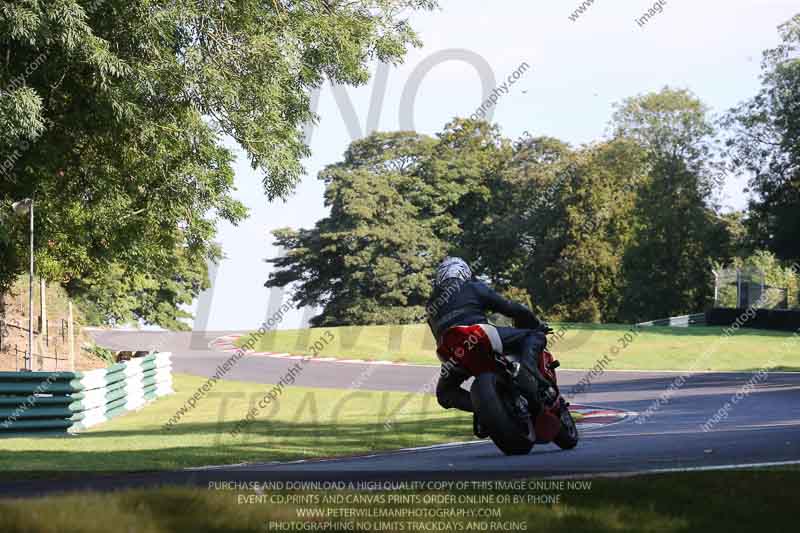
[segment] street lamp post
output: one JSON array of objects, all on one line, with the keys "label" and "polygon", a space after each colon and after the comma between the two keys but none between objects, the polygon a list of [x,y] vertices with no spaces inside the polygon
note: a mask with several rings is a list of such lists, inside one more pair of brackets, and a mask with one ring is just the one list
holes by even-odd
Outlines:
[{"label": "street lamp post", "polygon": [[32,371],[33,339],[33,295],[34,273],[34,210],[33,199],[29,198],[15,203],[12,206],[15,213],[21,216],[29,213],[30,249],[29,280],[29,320],[28,343],[28,350],[25,359],[25,370]]}]

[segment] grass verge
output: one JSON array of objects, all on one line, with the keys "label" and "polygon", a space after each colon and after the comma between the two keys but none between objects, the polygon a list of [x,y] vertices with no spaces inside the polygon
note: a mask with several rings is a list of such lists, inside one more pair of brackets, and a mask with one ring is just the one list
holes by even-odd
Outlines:
[{"label": "grass verge", "polygon": [[[620,341],[632,327],[624,325],[554,324],[555,330],[563,327],[567,332],[552,348],[565,368],[587,369],[593,367],[601,356],[616,347],[619,351],[607,368],[619,370],[695,370],[750,371],[761,369],[771,360],[774,370],[800,371],[800,361],[796,356],[800,348],[800,338],[790,342],[791,333],[744,329],[724,339],[721,327],[698,327],[684,328],[654,327],[642,328],[630,342]],[[333,340],[317,353],[322,356],[437,365],[433,339],[426,324],[401,326],[378,326],[319,328],[311,330],[283,330],[271,332],[261,338],[255,349],[259,351],[306,353],[310,340],[332,336]],[[698,368],[694,365],[702,354],[709,354]],[[237,342],[243,344],[245,336]]]},{"label": "grass verge", "polygon": [[170,430],[163,426],[204,382],[204,378],[178,374],[175,378],[176,394],[162,398],[138,412],[130,413],[76,436],[0,438],[0,469],[8,476],[19,478],[21,472],[107,471],[136,471],[174,469],[195,466],[337,456],[472,439],[472,423],[468,414],[442,410],[431,395],[290,387],[270,406],[259,413],[243,435],[232,437],[229,433],[273,386],[223,380]]},{"label": "grass verge", "polygon": [[[738,471],[663,475],[621,479],[580,480],[580,488],[543,489],[496,492],[490,489],[449,490],[442,492],[340,492],[336,491],[293,493],[268,491],[261,495],[232,491],[180,488],[123,491],[105,494],[91,493],[57,496],[25,501],[0,501],[0,531],[16,531],[104,533],[112,523],[116,530],[155,533],[184,531],[227,532],[262,531],[487,531],[510,530],[569,532],[684,532],[789,531],[794,529],[796,495],[800,485],[800,473],[785,471]],[[385,518],[353,518],[352,512],[386,509],[434,510],[429,517]],[[325,503],[324,499],[341,495],[362,496],[362,502]],[[312,509],[339,510],[339,516],[307,517]],[[392,494],[409,497],[405,503],[389,502]],[[508,494],[512,503],[496,503],[499,494]],[[452,516],[469,510],[485,516]],[[307,499],[283,504],[291,495]],[[548,496],[545,503],[536,503],[535,496]],[[514,496],[522,499],[525,503],[513,503]],[[485,501],[488,495],[494,495],[494,502]],[[442,502],[446,496],[456,501]]]}]

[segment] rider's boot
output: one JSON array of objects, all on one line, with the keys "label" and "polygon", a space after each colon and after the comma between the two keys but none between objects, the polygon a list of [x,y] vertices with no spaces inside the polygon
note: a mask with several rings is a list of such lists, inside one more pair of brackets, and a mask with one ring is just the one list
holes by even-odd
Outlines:
[{"label": "rider's boot", "polygon": [[537,415],[541,407],[541,403],[539,397],[539,385],[538,380],[532,372],[529,365],[523,362],[515,379],[515,382],[521,393],[527,401],[529,412],[533,415]]},{"label": "rider's boot", "polygon": [[539,371],[538,366],[539,357],[541,357],[542,351],[546,345],[546,338],[542,335],[535,334],[526,339],[524,354],[521,361],[521,367],[519,372],[515,379],[517,384],[529,405],[529,410],[535,419],[542,407],[540,397],[540,387],[547,387],[548,383]]}]

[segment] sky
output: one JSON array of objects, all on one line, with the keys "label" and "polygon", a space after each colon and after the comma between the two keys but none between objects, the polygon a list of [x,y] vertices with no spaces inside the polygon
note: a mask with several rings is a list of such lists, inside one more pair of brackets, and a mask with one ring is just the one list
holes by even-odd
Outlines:
[{"label": "sky", "polygon": [[[218,239],[227,256],[212,275],[212,288],[201,296],[194,328],[208,330],[241,330],[258,327],[280,304],[280,292],[263,287],[272,267],[264,260],[277,254],[270,231],[282,227],[311,227],[328,213],[323,203],[324,186],[316,177],[324,166],[340,161],[350,142],[368,133],[368,119],[380,131],[411,129],[433,136],[456,116],[467,117],[476,112],[496,86],[503,85],[516,70],[519,78],[505,90],[497,88],[497,103],[490,108],[491,118],[508,138],[517,139],[524,133],[554,136],[576,146],[603,138],[615,104],[628,97],[669,87],[689,89],[718,114],[758,92],[761,52],[778,44],[777,27],[800,11],[797,0],[662,0],[662,9],[642,26],[637,22],[655,3],[649,0],[595,0],[574,22],[570,18],[584,0],[511,1],[443,0],[436,11],[411,13],[409,19],[425,45],[409,52],[402,65],[382,68],[373,64],[373,72],[386,74],[382,83],[378,75],[363,87],[333,89],[328,82],[320,89],[318,103],[319,124],[309,133],[312,156],[305,161],[306,175],[288,200],[269,202],[263,191],[261,174],[252,170],[243,152],[236,145],[236,197],[248,206],[251,216],[237,227],[221,223]],[[727,210],[746,206],[746,178],[733,176],[719,194]],[[279,323],[278,330],[302,327],[311,312],[293,310]],[[335,93],[350,101],[340,108]]]}]

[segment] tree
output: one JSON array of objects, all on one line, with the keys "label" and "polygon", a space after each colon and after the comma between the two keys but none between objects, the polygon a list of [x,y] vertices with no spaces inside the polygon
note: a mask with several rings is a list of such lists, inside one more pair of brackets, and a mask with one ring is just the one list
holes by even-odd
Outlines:
[{"label": "tree", "polygon": [[[0,173],[0,210],[23,197],[34,197],[37,205],[36,254],[41,274],[77,290],[116,276],[120,268],[127,276],[154,279],[184,259],[197,269],[221,255],[213,240],[219,219],[236,223],[247,215],[242,205],[230,196],[233,189],[232,153],[222,143],[227,135],[242,146],[253,167],[263,171],[265,191],[270,199],[288,196],[302,173],[301,159],[308,154],[300,126],[313,117],[308,94],[327,77],[334,83],[363,84],[368,78],[368,65],[373,60],[395,63],[419,40],[399,13],[400,8],[431,8],[436,4],[427,0],[392,0],[347,2],[260,0],[221,2],[126,0],[18,0],[0,5]],[[0,232],[1,288],[19,272],[25,252],[25,231],[11,229]],[[200,284],[186,284],[193,292]]]},{"label": "tree", "polygon": [[[772,288],[764,297],[764,305],[771,307],[781,304],[785,295],[787,305],[791,307],[797,307],[798,287],[800,283],[800,273],[796,268],[786,267],[782,265],[775,255],[770,252],[762,250],[757,250],[751,255],[743,259],[737,257],[733,264],[738,268],[753,270],[763,273],[764,284]],[[786,289],[786,295],[782,293],[781,289]]]},{"label": "tree", "polygon": [[325,199],[332,212],[311,230],[286,228],[275,231],[276,244],[288,251],[285,256],[268,260],[277,267],[265,285],[270,286],[294,286],[293,300],[300,306],[324,306],[322,314],[312,319],[312,325],[355,325],[417,322],[424,314],[424,307],[430,292],[430,275],[445,251],[445,244],[435,236],[430,220],[421,216],[421,209],[415,202],[423,192],[424,185],[417,175],[422,162],[429,156],[434,140],[414,133],[398,132],[388,134],[376,133],[365,139],[354,142],[348,150],[343,162],[328,166],[319,175],[326,185]]},{"label": "tree", "polygon": [[[522,271],[523,286],[527,287],[533,300],[545,315],[557,319],[592,322],[615,319],[618,309],[622,284],[622,252],[629,242],[631,233],[631,213],[635,189],[641,178],[643,159],[639,146],[623,139],[592,145],[573,152],[552,140],[536,139],[531,145],[534,165],[529,167],[531,179],[523,187],[531,198],[516,231],[523,235],[522,241],[531,243],[526,263]],[[542,157],[541,148],[549,148],[550,157]]]},{"label": "tree", "polygon": [[493,281],[501,287],[513,287],[512,293],[529,289],[531,258],[542,251],[541,246],[545,246],[554,234],[552,225],[547,223],[559,216],[558,205],[559,192],[564,180],[564,173],[560,171],[565,161],[572,157],[573,153],[568,145],[557,139],[549,137],[532,137],[528,134],[512,148],[513,153],[504,170],[504,186],[495,191],[493,208],[495,215],[493,222],[486,230],[486,240],[494,245],[495,253],[488,254],[487,268]]},{"label": "tree", "polygon": [[128,324],[142,320],[175,331],[184,331],[190,328],[186,320],[193,316],[184,309],[191,305],[196,295],[210,286],[205,264],[191,260],[180,247],[165,264],[149,272],[130,271],[124,264],[112,263],[109,268],[94,275],[70,280],[66,285],[68,292],[74,295],[79,306],[90,323]]},{"label": "tree", "polygon": [[288,250],[287,256],[270,260],[277,268],[267,282],[267,286],[295,285],[294,301],[300,305],[323,305],[323,313],[311,321],[313,325],[396,323],[418,322],[424,315],[424,307],[431,290],[430,282],[437,264],[446,254],[460,254],[471,262],[477,271],[484,271],[503,250],[497,250],[490,237],[492,225],[503,215],[493,199],[497,191],[503,188],[503,171],[512,152],[495,127],[481,121],[455,119],[434,139],[411,132],[377,133],[350,146],[343,162],[328,167],[319,175],[327,184],[325,198],[332,212],[311,230],[282,229],[274,233],[277,244]]},{"label": "tree", "polygon": [[709,304],[712,294],[711,261],[722,259],[729,245],[725,222],[719,218],[713,205],[713,191],[721,182],[722,174],[714,159],[715,132],[706,107],[689,91],[666,89],[626,100],[616,110],[612,123],[616,138],[628,138],[639,144],[647,153],[647,176],[638,190],[635,212],[636,222],[632,244],[625,250],[624,265],[626,287],[621,314],[621,318],[640,320],[701,310]]},{"label": "tree", "polygon": [[[16,242],[23,238],[19,235],[22,229],[20,225],[9,220],[11,215],[7,208],[0,215],[0,296],[7,292],[10,288],[18,272],[23,268],[20,257],[16,252],[14,248]],[[5,206],[0,205],[0,209]]]},{"label": "tree", "polygon": [[620,303],[622,254],[631,237],[630,222],[635,187],[639,184],[645,159],[642,149],[631,140],[619,139],[574,151],[554,138],[534,138],[515,148],[487,123],[456,119],[434,139],[407,132],[388,134],[380,133],[352,144],[341,163],[329,166],[319,175],[327,184],[325,196],[331,214],[311,229],[282,229],[275,232],[276,241],[288,254],[270,260],[276,267],[266,286],[294,286],[293,300],[300,305],[324,306],[322,314],[311,321],[315,325],[406,323],[421,320],[435,266],[445,254],[460,254],[505,294],[535,303],[548,317],[592,321],[615,317]]},{"label": "tree", "polygon": [[762,64],[762,88],[756,96],[731,110],[722,122],[733,131],[728,144],[732,150],[732,165],[735,170],[743,170],[751,173],[750,188],[756,195],[750,202],[748,224],[754,247],[769,249],[781,259],[791,261],[800,260],[800,241],[797,237],[800,232],[800,58],[796,55],[800,47],[800,13],[779,28],[782,44],[765,52]]},{"label": "tree", "polygon": [[430,219],[437,236],[448,244],[449,253],[461,256],[471,263],[475,271],[490,271],[499,251],[493,241],[490,228],[509,210],[497,204],[498,193],[504,189],[506,177],[504,171],[512,155],[508,142],[503,140],[498,127],[483,121],[456,118],[445,126],[442,132],[437,135],[438,140],[431,155],[420,168],[420,176],[426,186],[426,194],[417,198],[423,216]]}]

